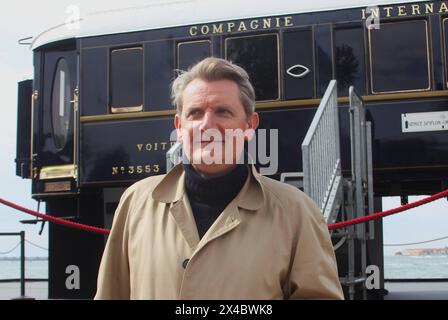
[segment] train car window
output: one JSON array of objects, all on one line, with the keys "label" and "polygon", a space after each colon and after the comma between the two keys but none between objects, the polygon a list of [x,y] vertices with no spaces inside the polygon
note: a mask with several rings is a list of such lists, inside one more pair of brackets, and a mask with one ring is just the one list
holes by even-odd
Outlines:
[{"label": "train car window", "polygon": [[183,42],[177,44],[177,63],[178,69],[186,71],[193,65],[203,59],[207,57],[211,56],[211,44],[210,40],[203,40],[199,41]]},{"label": "train car window", "polygon": [[334,29],[334,64],[335,62],[334,71],[338,86],[338,96],[348,96],[348,90],[351,85],[353,85],[359,94],[365,95],[366,91],[365,64],[365,59],[363,31],[362,27],[340,27]]},{"label": "train car window", "polygon": [[302,30],[297,30],[290,32],[285,32],[283,36],[284,60],[284,70],[285,78],[284,82],[285,98],[288,100],[313,98],[314,94],[315,71],[314,68],[314,49],[312,30],[310,29],[306,29]]},{"label": "train car window", "polygon": [[143,51],[141,47],[135,47],[131,48],[125,48],[112,50],[110,58],[110,104],[112,113],[141,111],[143,108]]},{"label": "train car window", "polygon": [[444,18],[443,21],[443,38],[444,52],[444,56],[445,74],[445,80],[447,88],[448,86],[448,18]]},{"label": "train car window", "polygon": [[225,39],[225,58],[243,67],[248,73],[255,90],[256,100],[276,100],[280,98],[279,77],[279,57],[278,34],[267,34],[265,35],[233,37]]},{"label": "train car window", "polygon": [[430,71],[427,21],[423,20],[414,20],[410,21],[390,22],[381,22],[380,29],[369,29],[370,68],[372,93],[376,94],[381,93],[387,93],[413,91],[421,91],[430,89]]},{"label": "train car window", "polygon": [[53,135],[55,147],[59,150],[63,149],[67,141],[68,130],[69,128],[70,117],[71,83],[68,65],[65,59],[61,58],[58,62],[55,71],[52,88],[52,99],[51,103],[52,123]]}]

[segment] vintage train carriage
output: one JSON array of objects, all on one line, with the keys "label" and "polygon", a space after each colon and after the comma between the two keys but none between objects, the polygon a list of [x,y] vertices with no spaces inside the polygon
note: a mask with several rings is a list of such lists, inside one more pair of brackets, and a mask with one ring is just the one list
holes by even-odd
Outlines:
[{"label": "vintage train carriage", "polygon": [[[229,59],[247,69],[255,86],[262,129],[279,129],[277,179],[282,172],[302,172],[300,145],[330,79],[338,79],[342,146],[343,169],[348,172],[350,165],[348,106],[348,87],[353,84],[365,100],[368,119],[373,123],[373,151],[375,196],[421,194],[431,193],[447,184],[448,126],[448,76],[447,63],[448,1],[412,2],[380,2],[374,7],[361,6],[365,1],[341,1],[337,8],[291,1],[273,2],[263,1],[254,6],[241,6],[235,1],[175,1],[145,7],[99,12],[46,31],[35,38],[32,45],[34,56],[34,79],[19,83],[19,106],[17,174],[32,180],[33,198],[45,201],[48,214],[58,215],[84,223],[108,227],[123,189],[141,178],[166,172],[165,155],[172,143],[174,109],[170,102],[170,84],[178,69],[185,70],[193,63],[209,55]],[[91,297],[95,290],[95,278],[104,243],[103,237],[51,225],[49,234],[50,260],[49,294],[51,298]],[[67,290],[65,268],[72,263],[80,267],[81,285],[79,290]]]}]

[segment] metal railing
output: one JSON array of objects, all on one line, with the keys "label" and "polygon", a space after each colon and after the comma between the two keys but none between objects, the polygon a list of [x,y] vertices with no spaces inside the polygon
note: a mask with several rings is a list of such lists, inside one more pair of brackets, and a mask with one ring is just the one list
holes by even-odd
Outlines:
[{"label": "metal railing", "polygon": [[[372,147],[371,123],[366,120],[364,102],[353,86],[350,86],[349,90],[350,112],[350,127],[351,147],[352,179],[354,186],[356,205],[355,207],[356,217],[360,217],[369,214],[373,213],[373,178]],[[365,225],[360,223],[357,227],[358,238],[365,237]],[[369,222],[370,235],[370,239],[373,239],[373,222]]]},{"label": "metal railing", "polygon": [[166,172],[168,172],[176,165],[181,162],[183,156],[182,151],[182,143],[178,142],[176,142],[169,150],[166,154]]},{"label": "metal railing", "polygon": [[19,231],[21,232],[11,233],[0,233],[0,236],[20,236],[20,253],[21,251],[20,260],[20,295],[19,297],[14,299],[21,300],[28,300],[33,298],[31,298],[26,296],[25,293],[25,279],[26,281],[25,272],[25,231]]},{"label": "metal railing", "polygon": [[340,145],[339,122],[337,103],[337,90],[336,81],[332,79],[322,99],[302,144],[303,180],[304,192],[314,200],[318,205],[327,223],[333,223],[339,211],[343,196],[342,191]]},{"label": "metal railing", "polygon": [[[371,123],[366,120],[366,113],[363,101],[352,85],[349,89],[349,98],[351,157],[351,180],[347,185],[347,218],[351,219],[373,213],[373,187],[372,146]],[[349,298],[354,300],[356,291],[355,287],[357,283],[363,283],[362,290],[363,299],[366,299],[367,295],[365,286],[367,261],[367,253],[366,240],[374,238],[373,220],[369,224],[369,233],[366,232],[365,224],[359,224],[348,228],[349,236],[348,241],[348,273],[344,283],[349,286]],[[356,255],[356,246],[359,246],[360,254]],[[357,263],[360,267],[360,272],[356,275]]]}]

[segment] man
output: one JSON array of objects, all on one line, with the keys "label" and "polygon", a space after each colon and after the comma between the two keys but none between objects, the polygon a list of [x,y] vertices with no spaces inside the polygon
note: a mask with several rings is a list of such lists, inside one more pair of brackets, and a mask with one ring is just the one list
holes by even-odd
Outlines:
[{"label": "man", "polygon": [[316,205],[298,189],[258,174],[252,165],[237,164],[242,158],[244,146],[233,135],[225,135],[230,131],[244,132],[244,139],[250,139],[259,122],[258,114],[254,112],[255,96],[247,74],[243,69],[222,59],[207,58],[176,79],[172,87],[172,97],[177,110],[174,121],[178,138],[182,143],[188,163],[178,165],[165,175],[150,177],[138,182],[126,190],[116,211],[112,228],[103,256],[99,272],[96,299],[342,299],[343,295],[339,282],[334,253],[326,224]]}]

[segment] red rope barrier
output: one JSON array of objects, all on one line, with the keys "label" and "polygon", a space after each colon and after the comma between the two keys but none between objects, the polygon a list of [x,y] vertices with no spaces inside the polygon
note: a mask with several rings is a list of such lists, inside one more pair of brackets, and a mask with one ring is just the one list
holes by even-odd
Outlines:
[{"label": "red rope barrier", "polygon": [[357,218],[328,225],[328,229],[331,230],[343,228],[352,225],[366,222],[372,220],[382,218],[386,216],[390,215],[414,208],[422,205],[436,200],[448,196],[448,189],[415,202],[385,211]]},{"label": "red rope barrier", "polygon": [[[386,216],[394,214],[417,207],[444,197],[448,197],[448,189],[428,197],[415,202],[382,212],[377,213],[357,218],[328,225],[329,230],[344,228],[351,225],[367,222],[371,220],[382,218]],[[0,199],[0,203],[1,203],[15,209],[57,224],[94,233],[107,234],[111,233],[109,229],[100,228],[69,221],[37,212],[23,207],[10,202],[1,198]]]},{"label": "red rope barrier", "polygon": [[78,229],[89,232],[96,233],[105,234],[109,234],[111,230],[91,226],[69,221],[56,217],[40,213],[23,207],[10,202],[1,198],[0,199],[0,203],[1,203],[15,209],[43,219],[54,223],[73,228]]}]

